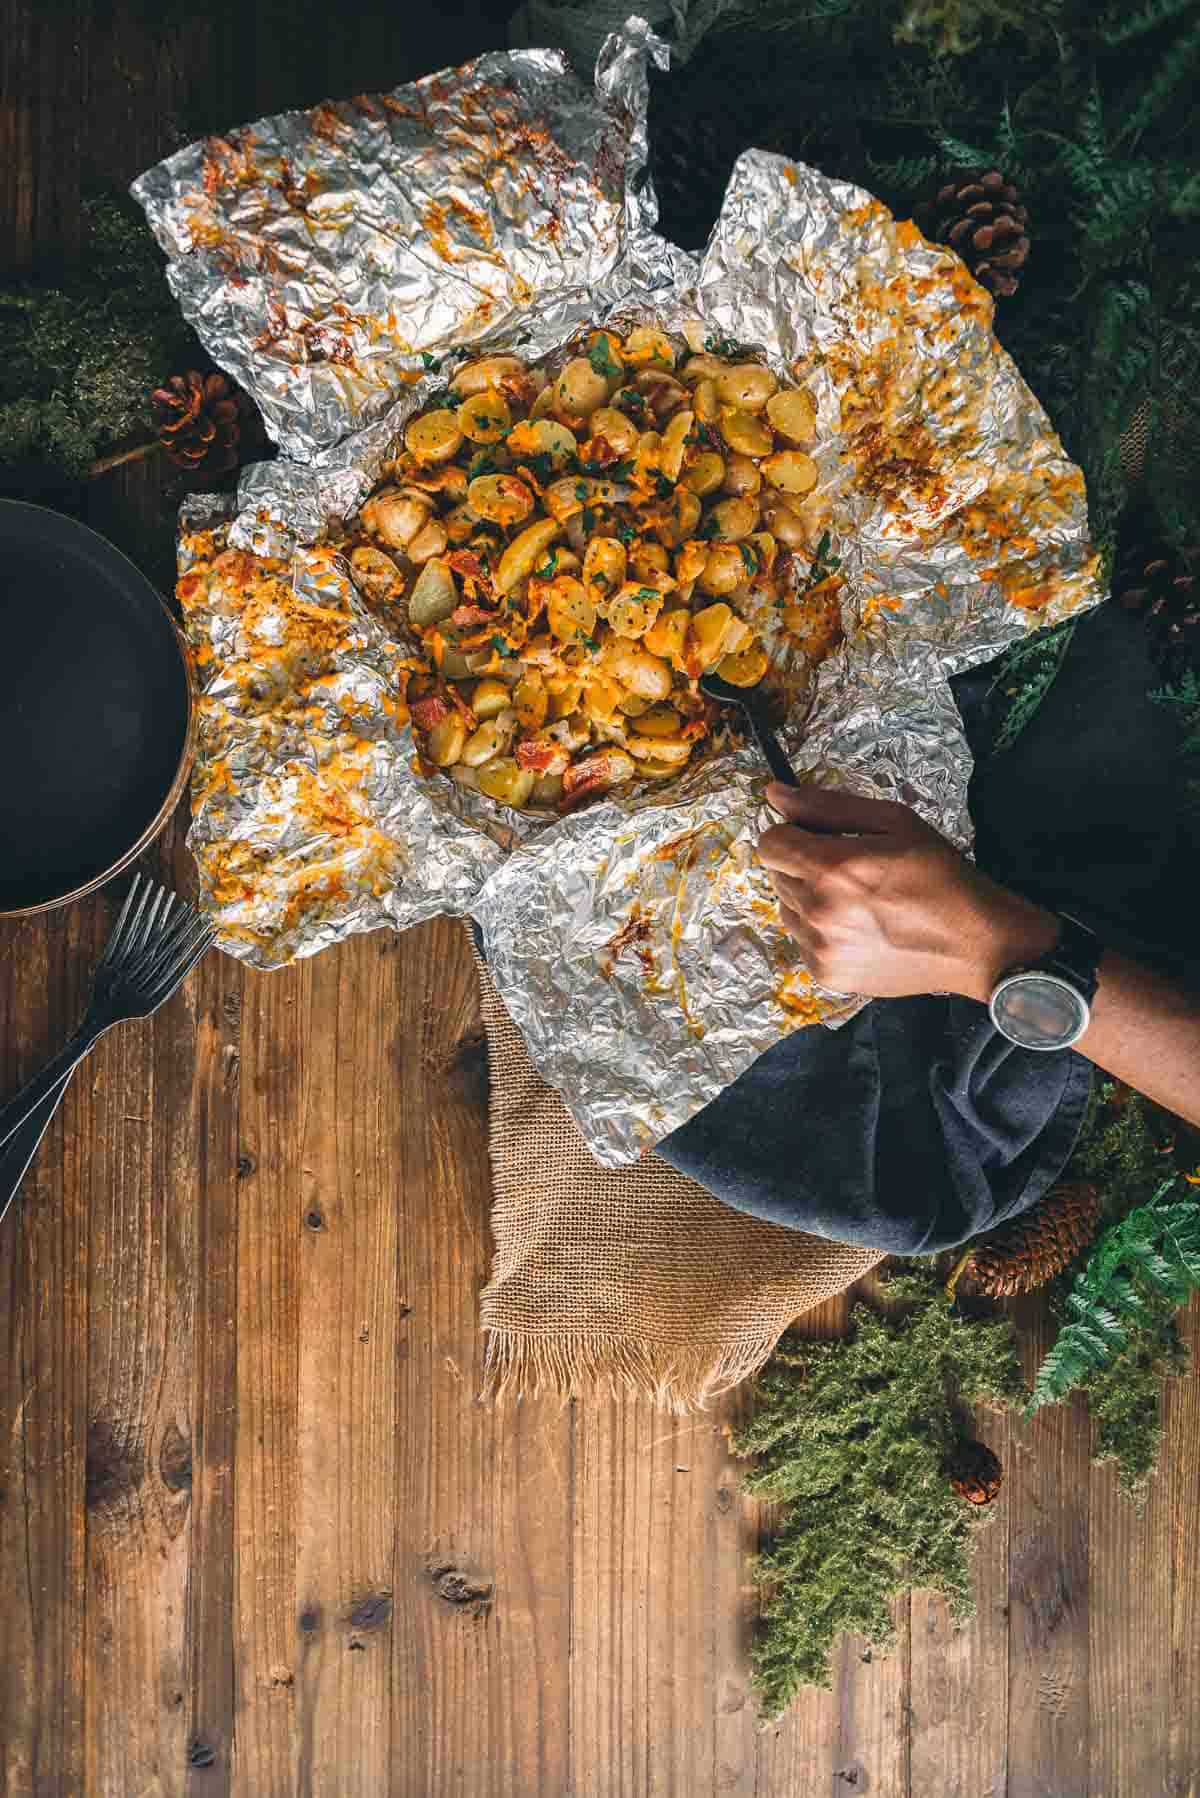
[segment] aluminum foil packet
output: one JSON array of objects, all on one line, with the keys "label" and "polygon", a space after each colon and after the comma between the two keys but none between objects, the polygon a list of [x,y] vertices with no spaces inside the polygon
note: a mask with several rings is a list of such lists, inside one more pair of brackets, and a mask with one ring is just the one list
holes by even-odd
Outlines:
[{"label": "aluminum foil packet", "polygon": [[134,185],[168,257],[173,290],[211,352],[257,399],[284,454],[243,472],[236,504],[194,499],[181,517],[180,595],[202,685],[191,842],[222,947],[262,967],[277,966],[360,931],[451,912],[477,920],[497,983],[544,1076],[561,1091],[599,1161],[626,1163],[688,1119],[790,1029],[845,1020],[863,1001],[816,988],[777,917],[753,844],[765,823],[765,770],[749,747],[717,754],[669,786],[618,793],[566,817],[509,811],[440,777],[419,777],[397,684],[405,653],[364,607],[333,539],[377,480],[396,435],[467,354],[504,347],[535,360],[559,352],[586,323],[653,321],[693,343],[736,342],[811,390],[818,412],[815,458],[841,580],[839,645],[821,661],[782,733],[799,776],[905,802],[967,850],[969,754],[947,677],[1103,597],[1088,537],[1084,482],[991,329],[992,301],[957,260],[861,190],[761,151],[739,158],[706,254],[697,261],[659,237],[646,164],[647,63],[667,56],[638,18],[606,42],[589,89],[549,50],[496,54],[387,94],[275,118],[180,152]]}]

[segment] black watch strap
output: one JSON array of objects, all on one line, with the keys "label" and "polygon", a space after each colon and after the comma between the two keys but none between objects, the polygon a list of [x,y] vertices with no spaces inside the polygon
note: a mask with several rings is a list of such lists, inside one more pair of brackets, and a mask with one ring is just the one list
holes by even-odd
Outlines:
[{"label": "black watch strap", "polygon": [[1098,969],[1104,946],[1096,934],[1068,914],[1058,913],[1060,933],[1054,949],[1030,966],[1029,971],[1040,970],[1057,975],[1067,980],[1079,991],[1090,1006],[1098,987]]}]

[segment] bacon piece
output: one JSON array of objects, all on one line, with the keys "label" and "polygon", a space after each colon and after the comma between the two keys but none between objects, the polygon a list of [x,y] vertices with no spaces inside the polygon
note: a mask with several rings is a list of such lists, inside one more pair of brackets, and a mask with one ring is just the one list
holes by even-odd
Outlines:
[{"label": "bacon piece", "polygon": [[519,767],[540,775],[564,773],[568,769],[569,753],[562,744],[535,737],[523,740],[516,745],[515,758]]},{"label": "bacon piece", "polygon": [[450,715],[451,707],[446,697],[438,692],[411,702],[410,709],[414,724],[423,731],[429,731]]},{"label": "bacon piece", "polygon": [[472,604],[464,604],[457,607],[451,615],[450,623],[458,628],[468,629],[491,625],[497,621],[497,612]]}]

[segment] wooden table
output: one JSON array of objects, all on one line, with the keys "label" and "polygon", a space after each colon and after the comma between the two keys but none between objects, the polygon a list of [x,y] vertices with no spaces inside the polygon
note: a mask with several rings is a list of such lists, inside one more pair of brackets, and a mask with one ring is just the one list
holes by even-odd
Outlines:
[{"label": "wooden table", "polygon": [[[748,1564],[762,1519],[740,1492],[724,1434],[741,1401],[681,1422],[632,1401],[481,1405],[476,1300],[489,1259],[485,1059],[469,959],[458,927],[442,921],[404,935],[360,938],[290,971],[262,977],[215,953],[162,1014],[105,1040],[76,1081],[0,1240],[0,1778],[7,1797],[131,1798],[175,1794],[345,1798],[710,1798],[1155,1798],[1200,1792],[1198,1380],[1170,1387],[1163,1472],[1141,1521],[1117,1500],[1110,1470],[1089,1470],[1085,1415],[1052,1410],[1027,1429],[987,1424],[1008,1469],[1006,1497],[978,1555],[979,1619],[956,1635],[941,1602],[919,1594],[897,1605],[898,1652],[875,1660],[846,1643],[831,1694],[807,1694],[782,1725],[760,1734],[747,1692]],[[399,9],[260,0],[204,7],[0,0],[0,201],[6,266],[74,247],[81,187],[98,178],[124,181],[190,136],[277,109],[396,82],[502,41],[506,6],[432,8],[415,35]],[[115,902],[108,893],[46,917],[0,926],[0,1093],[24,1080],[75,1024]],[[144,465],[111,476],[82,495],[80,513],[135,553],[164,476]],[[146,865],[189,892],[195,887],[180,818]],[[1048,1335],[1036,1305],[1024,1308],[1029,1365]],[[813,1328],[845,1318],[839,1302]]]}]

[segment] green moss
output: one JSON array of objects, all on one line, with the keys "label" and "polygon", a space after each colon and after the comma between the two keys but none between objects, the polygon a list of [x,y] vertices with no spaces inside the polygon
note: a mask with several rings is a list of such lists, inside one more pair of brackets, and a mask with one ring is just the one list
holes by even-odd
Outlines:
[{"label": "green moss", "polygon": [[784,1506],[781,1523],[756,1565],[764,1589],[759,1636],[753,1654],[753,1681],[763,1713],[779,1715],[801,1684],[830,1685],[830,1653],[841,1631],[855,1631],[885,1650],[893,1640],[888,1600],[914,1586],[942,1591],[959,1619],[972,1613],[971,1554],[980,1516],[953,1494],[946,1471],[957,1445],[970,1434],[968,1406],[1012,1402],[1022,1390],[1010,1321],[968,1322],[946,1303],[936,1271],[927,1268],[888,1282],[887,1296],[908,1302],[901,1315],[881,1315],[867,1305],[855,1306],[849,1340],[823,1343],[787,1336],[757,1386],[754,1416],[735,1441],[735,1453],[757,1459],[746,1487]]},{"label": "green moss", "polygon": [[86,202],[84,245],[76,268],[50,282],[28,281],[0,288],[0,464],[42,463],[76,479],[97,455],[126,439],[148,433],[151,423],[149,396],[152,390],[199,349],[166,284],[162,257],[137,208],[120,196],[101,195]]}]

